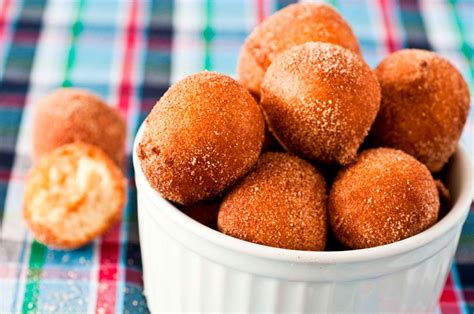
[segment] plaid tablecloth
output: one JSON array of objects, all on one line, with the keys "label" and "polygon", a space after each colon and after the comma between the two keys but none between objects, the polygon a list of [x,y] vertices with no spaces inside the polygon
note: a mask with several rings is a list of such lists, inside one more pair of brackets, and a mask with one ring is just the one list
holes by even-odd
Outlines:
[{"label": "plaid tablecloth", "polygon": [[[25,175],[31,164],[30,158],[32,110],[37,99],[59,86],[75,86],[89,89],[100,95],[112,105],[118,107],[127,120],[129,153],[136,128],[170,84],[186,75],[205,68],[234,75],[239,48],[248,32],[262,19],[291,1],[239,0],[202,1],[138,0],[0,0],[0,313],[21,312],[43,312],[68,313],[72,312],[127,313],[148,312],[142,292],[141,263],[137,232],[136,195],[132,179],[122,222],[103,238],[80,250],[71,252],[51,250],[34,241],[26,228],[21,215],[23,185]],[[331,2],[350,22],[362,45],[364,56],[372,67],[390,52],[405,47],[414,47],[434,50],[447,57],[460,69],[474,94],[474,66],[473,61],[474,31],[474,2],[470,0],[458,1],[424,0],[343,0]],[[444,313],[474,312],[474,210],[465,225],[453,267],[440,301],[440,310]],[[464,144],[474,151],[474,115],[472,111],[463,136]],[[131,179],[133,174],[129,164],[128,173]]]}]

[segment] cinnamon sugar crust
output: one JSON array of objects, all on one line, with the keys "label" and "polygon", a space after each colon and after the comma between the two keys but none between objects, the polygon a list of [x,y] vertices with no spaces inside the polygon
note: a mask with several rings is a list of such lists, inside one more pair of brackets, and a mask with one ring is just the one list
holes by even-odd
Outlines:
[{"label": "cinnamon sugar crust", "polygon": [[384,148],[378,148],[362,152],[356,162],[342,170],[338,175],[331,189],[329,199],[329,220],[335,236],[342,244],[349,248],[356,249],[372,247],[392,243],[416,235],[436,223],[440,207],[440,202],[436,184],[428,169],[421,163],[411,156],[399,150]]},{"label": "cinnamon sugar crust", "polygon": [[221,232],[248,241],[274,247],[303,250],[324,250],[327,236],[327,220],[326,205],[327,191],[324,176],[309,163],[295,156],[284,153],[269,152],[261,156],[254,170],[245,177],[230,191],[221,204],[218,217],[218,227]]},{"label": "cinnamon sugar crust", "polygon": [[305,158],[327,164],[348,164],[353,161],[377,114],[380,104],[380,87],[374,74],[365,62],[355,53],[336,45],[324,43],[305,43],[288,50],[277,58],[268,69],[262,87],[261,102],[270,130],[285,148],[291,152]]}]

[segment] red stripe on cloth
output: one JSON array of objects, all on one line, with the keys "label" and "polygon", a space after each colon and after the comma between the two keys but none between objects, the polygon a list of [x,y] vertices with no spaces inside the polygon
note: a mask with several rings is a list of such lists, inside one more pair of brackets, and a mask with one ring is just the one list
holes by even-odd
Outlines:
[{"label": "red stripe on cloth", "polygon": [[116,292],[118,276],[119,251],[120,247],[119,241],[120,235],[120,224],[117,224],[103,237],[100,249],[100,264],[98,274],[98,286],[96,308],[96,313],[115,313]]},{"label": "red stripe on cloth", "polygon": [[128,268],[127,267],[126,272],[127,283],[135,284],[137,286],[143,286],[143,282],[142,275],[141,271],[139,271],[132,269]]},{"label": "red stripe on cloth", "polygon": [[445,288],[444,286],[445,289],[449,287],[449,288],[453,288],[454,287],[454,283],[451,273],[449,273],[448,277],[445,284]]},{"label": "red stripe on cloth", "polygon": [[257,12],[257,21],[259,25],[263,20],[264,20],[266,15],[265,12],[264,4],[265,0],[256,0]]},{"label": "red stripe on cloth", "polygon": [[25,104],[24,102],[25,100],[24,95],[19,93],[17,94],[10,94],[2,93],[2,97],[0,100],[0,105],[4,108],[15,108],[22,109]]},{"label": "red stripe on cloth", "polygon": [[382,15],[386,38],[385,39],[388,52],[391,53],[397,50],[397,47],[394,34],[394,30],[393,30],[390,16],[391,10],[389,4],[390,0],[379,0]]},{"label": "red stripe on cloth", "polygon": [[0,41],[2,41],[3,34],[5,33],[5,29],[8,21],[7,20],[7,12],[8,12],[12,2],[11,0],[3,0],[3,5],[1,5],[0,10]]},{"label": "red stripe on cloth", "polygon": [[[96,313],[115,313],[117,289],[117,282],[119,278],[120,248],[120,237],[121,223],[118,223],[103,237],[100,249],[100,264],[98,274],[98,287],[96,309]],[[138,27],[137,26],[140,0],[131,1],[131,8],[125,38],[125,51],[121,76],[121,81],[118,90],[118,108],[124,117],[127,117],[131,102],[132,90],[132,77]]]},{"label": "red stripe on cloth", "polygon": [[452,273],[450,272],[440,298],[440,304],[441,310],[443,314],[449,313],[450,314],[456,314],[461,313],[459,309],[459,300],[455,288],[454,282],[452,277]]},{"label": "red stripe on cloth", "polygon": [[11,178],[11,172],[10,170],[6,171],[4,170],[0,170],[0,181],[4,182],[2,181],[8,182]]},{"label": "red stripe on cloth", "polygon": [[464,287],[462,292],[465,298],[465,301],[468,303],[474,303],[474,288]]},{"label": "red stripe on cloth", "polygon": [[138,5],[138,1],[132,1],[132,6],[130,16],[130,20],[127,28],[126,41],[126,47],[123,65],[122,74],[122,81],[119,88],[119,98],[118,107],[124,117],[127,117],[128,111],[130,106],[132,90],[132,84],[131,79],[133,71],[133,67],[136,47],[137,37]]},{"label": "red stripe on cloth", "polygon": [[440,298],[440,302],[443,303],[457,303],[457,299],[455,291],[451,289],[445,287]]}]

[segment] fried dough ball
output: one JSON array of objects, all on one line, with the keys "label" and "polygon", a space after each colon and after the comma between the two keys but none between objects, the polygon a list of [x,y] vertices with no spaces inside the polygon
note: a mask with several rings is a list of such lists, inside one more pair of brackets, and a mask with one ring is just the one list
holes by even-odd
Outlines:
[{"label": "fried dough ball", "polygon": [[74,249],[84,246],[95,238],[105,233],[114,223],[120,219],[126,198],[126,180],[123,176],[121,171],[107,155],[97,147],[79,142],[75,142],[58,148],[42,158],[31,171],[26,182],[25,189],[23,214],[28,225],[37,240],[53,248],[66,249]]},{"label": "fried dough ball", "polygon": [[450,156],[454,153],[468,115],[470,100],[469,89],[460,73],[445,59],[432,52],[414,49],[406,49],[392,54],[385,58],[375,70],[382,89],[382,101],[379,113],[375,121],[369,137],[372,143],[377,146],[385,146],[400,149],[413,156],[426,165],[430,171],[437,172],[446,164]]},{"label": "fried dough ball", "polygon": [[354,249],[368,248],[391,243],[416,235],[436,223],[440,207],[440,202],[435,182],[427,167],[411,156],[399,150],[384,148],[378,148],[362,152],[357,161],[340,172],[337,177],[331,189],[329,199],[329,221],[335,236],[346,247]]},{"label": "fried dough ball", "polygon": [[357,152],[376,116],[380,103],[380,87],[374,74],[365,62],[355,53],[336,45],[324,43],[306,43],[287,50],[277,58],[268,69],[261,90],[261,103],[269,128],[282,145],[290,152],[305,158],[327,164],[337,163],[345,165],[353,161]]},{"label": "fried dough ball", "polygon": [[264,136],[264,121],[259,108],[252,96],[231,77],[212,72],[202,72],[187,77],[173,85],[156,104],[146,120],[143,136],[137,148],[137,152],[144,174],[154,189],[170,200],[182,204],[188,205],[198,201],[213,198],[229,187],[247,172],[256,162],[260,153]]},{"label": "fried dough ball", "polygon": [[306,250],[323,250],[327,242],[326,184],[322,175],[309,163],[295,156],[284,153],[263,153],[254,170],[238,183],[223,200],[218,214],[218,229],[225,234],[248,241],[269,246],[289,249]]},{"label": "fried dough ball", "polygon": [[97,96],[87,91],[74,88],[63,88],[55,91],[40,100],[36,107],[33,129],[33,153],[35,161],[39,160],[42,156],[65,144],[80,141],[98,146],[121,167],[125,160],[126,125],[124,121],[116,110],[110,107]]},{"label": "fried dough ball", "polygon": [[290,48],[303,43],[316,41],[336,44],[360,54],[359,45],[357,40],[348,24],[336,10],[326,4],[304,3],[290,5],[268,18],[249,35],[241,49],[238,67],[239,82],[257,96],[260,92],[260,86],[267,68],[279,54]]}]

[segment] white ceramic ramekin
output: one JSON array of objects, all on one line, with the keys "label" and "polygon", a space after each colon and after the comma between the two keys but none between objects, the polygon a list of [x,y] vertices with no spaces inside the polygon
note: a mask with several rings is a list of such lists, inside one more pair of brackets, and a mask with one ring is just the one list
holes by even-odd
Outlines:
[{"label": "white ceramic ramekin", "polygon": [[[453,259],[463,224],[469,211],[473,193],[473,173],[468,154],[464,149],[459,148],[450,163],[448,186],[455,204],[449,214],[431,228],[415,236],[396,243],[368,249],[334,252],[317,252],[280,249],[250,243],[227,236],[204,226],[188,217],[158,194],[148,183],[144,176],[134,149],[133,159],[137,189],[140,236],[144,275],[145,292],[151,312],[261,312],[274,313],[281,312],[304,313],[327,312],[434,312]],[[138,133],[136,143],[141,139]]]}]

